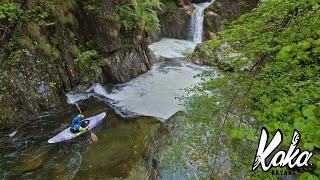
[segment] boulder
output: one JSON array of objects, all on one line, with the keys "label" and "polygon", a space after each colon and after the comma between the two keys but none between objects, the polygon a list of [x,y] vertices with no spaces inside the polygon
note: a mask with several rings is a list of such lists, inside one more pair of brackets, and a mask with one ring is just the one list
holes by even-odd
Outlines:
[{"label": "boulder", "polygon": [[153,52],[149,50],[145,41],[135,45],[134,47],[121,49],[113,53],[108,57],[103,60],[102,71],[103,69],[104,76],[109,82],[116,83],[122,83],[127,82],[136,77],[142,74],[147,72],[151,67],[155,61],[155,56]]},{"label": "boulder", "polygon": [[[236,42],[232,44],[229,44],[225,43],[213,50],[211,50],[210,45],[210,41],[209,41],[197,45],[195,49],[193,55],[195,56],[190,59],[189,59],[192,63],[202,65],[211,66],[215,66],[225,71],[248,71],[253,66],[252,62],[248,62],[248,58],[247,58],[242,54],[238,53],[235,49],[235,47],[237,47],[239,42]],[[231,61],[242,61],[244,65],[238,69],[236,69],[231,65]]]}]

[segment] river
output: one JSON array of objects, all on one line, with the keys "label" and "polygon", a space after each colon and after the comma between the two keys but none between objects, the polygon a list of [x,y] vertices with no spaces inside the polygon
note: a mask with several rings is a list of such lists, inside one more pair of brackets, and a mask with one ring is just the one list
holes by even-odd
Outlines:
[{"label": "river", "polygon": [[[154,163],[153,158],[155,148],[155,142],[157,142],[161,124],[163,122],[176,112],[185,109],[176,97],[186,96],[184,89],[203,81],[197,75],[205,71],[213,70],[209,67],[199,66],[187,62],[182,58],[192,53],[199,40],[189,41],[165,38],[149,46],[154,52],[158,59],[150,71],[127,83],[118,85],[106,84],[94,84],[89,88],[80,93],[72,93],[66,94],[67,100],[70,105],[60,112],[55,111],[47,112],[23,125],[18,129],[1,132],[0,143],[0,179],[144,179],[148,177],[157,177],[156,173],[157,169],[152,168]],[[108,112],[103,124],[94,130],[99,139],[95,144],[90,139],[90,133],[86,134],[66,142],[55,144],[48,144],[47,140],[67,128],[73,116],[78,113],[73,104],[78,101],[86,118],[102,112]]]}]

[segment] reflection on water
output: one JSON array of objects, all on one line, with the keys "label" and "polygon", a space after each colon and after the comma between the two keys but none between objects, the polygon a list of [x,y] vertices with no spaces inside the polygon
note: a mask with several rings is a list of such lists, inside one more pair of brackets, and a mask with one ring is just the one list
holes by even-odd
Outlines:
[{"label": "reflection on water", "polygon": [[142,117],[131,119],[123,119],[110,110],[106,108],[105,104],[95,101],[89,100],[83,105],[82,110],[86,116],[91,116],[99,113],[103,111],[107,111],[107,116],[101,126],[93,130],[100,139],[95,143],[91,142],[90,134],[88,133],[66,142],[55,144],[47,144],[47,140],[66,128],[72,116],[78,113],[75,109],[70,109],[66,112],[61,112],[48,117],[37,119],[20,128],[16,135],[11,138],[8,136],[0,136],[1,158],[0,179],[43,179],[44,176],[48,179],[94,179],[105,178],[109,179],[116,178],[126,178],[130,179],[134,178],[143,179],[147,176],[149,170],[150,148],[153,147],[152,140],[157,132],[160,125],[156,119],[149,117]]}]

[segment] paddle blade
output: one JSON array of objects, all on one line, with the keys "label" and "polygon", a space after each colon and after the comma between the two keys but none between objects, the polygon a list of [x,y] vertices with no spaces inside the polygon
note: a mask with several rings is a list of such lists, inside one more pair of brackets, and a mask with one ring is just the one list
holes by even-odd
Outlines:
[{"label": "paddle blade", "polygon": [[92,131],[91,133],[91,137],[92,141],[96,142],[98,139],[98,138]]}]

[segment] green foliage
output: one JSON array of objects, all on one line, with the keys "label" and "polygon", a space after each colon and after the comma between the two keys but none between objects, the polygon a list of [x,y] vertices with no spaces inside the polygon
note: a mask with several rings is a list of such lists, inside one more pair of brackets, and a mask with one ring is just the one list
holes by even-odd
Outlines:
[{"label": "green foliage", "polygon": [[128,31],[136,29],[139,29],[149,31],[153,29],[159,29],[159,21],[157,17],[156,13],[154,9],[160,6],[159,0],[127,0],[131,2],[129,2],[125,5],[119,8],[118,7],[117,13],[120,17],[122,27],[126,30]]},{"label": "green foliage", "polygon": [[87,51],[81,52],[78,56],[78,58],[74,60],[75,63],[79,71],[81,76],[83,77],[82,81],[86,83],[90,81],[92,78],[92,77],[97,70],[99,66],[99,60],[98,62],[99,55],[98,57],[98,52],[94,50],[90,50],[92,51]]},{"label": "green foliage", "polygon": [[[195,165],[204,171],[205,175],[212,178],[222,174],[221,167],[225,161],[231,163],[231,170],[226,174],[231,173],[234,179],[247,178],[257,179],[271,175],[260,170],[251,173],[251,168],[258,143],[259,134],[262,126],[266,127],[272,136],[279,127],[285,135],[281,149],[286,149],[290,145],[293,129],[298,129],[301,134],[300,149],[313,151],[316,155],[311,159],[315,164],[319,162],[320,108],[320,63],[320,21],[318,20],[320,15],[318,1],[307,1],[303,2],[287,0],[267,0],[262,2],[253,12],[244,15],[230,26],[228,30],[221,32],[216,40],[207,42],[200,46],[200,56],[212,59],[213,62],[216,57],[212,53],[206,54],[215,50],[226,42],[231,47],[225,47],[219,67],[227,61],[235,72],[221,72],[218,76],[208,73],[201,75],[210,80],[186,90],[191,94],[195,94],[185,100],[190,114],[182,129],[187,132],[188,136],[175,142],[177,147],[185,149],[182,153],[195,152],[187,161],[192,162],[202,162]],[[302,179],[306,178],[311,179],[319,177],[320,165],[300,175]],[[192,143],[191,149],[184,148],[181,144],[187,142]],[[239,54],[235,57],[229,57],[229,53]],[[248,67],[246,72],[242,70],[244,66]],[[224,151],[227,155],[223,156]]]},{"label": "green foliage", "polygon": [[168,0],[164,2],[165,7],[166,11],[166,17],[169,22],[172,23],[176,21],[176,11],[175,7],[176,5],[174,1]]},{"label": "green foliage", "polygon": [[90,11],[99,13],[100,12],[102,11],[102,8],[97,6],[98,5],[90,4],[85,7],[85,8]]},{"label": "green foliage", "polygon": [[87,67],[87,63],[93,59],[93,58],[97,57],[98,54],[97,51],[93,50],[89,51],[85,51],[79,54],[79,55],[77,59],[75,59],[75,64],[76,62],[77,67],[82,69]]},{"label": "green foliage", "polygon": [[7,19],[10,24],[15,24],[19,18],[19,16],[22,12],[21,5],[16,3],[0,3],[0,21],[4,19]]},{"label": "green foliage", "polygon": [[[75,4],[76,0],[60,0],[54,1],[32,0],[25,1],[25,7],[18,3],[0,3],[0,21],[4,23],[5,26],[8,26],[3,37],[8,35],[7,40],[6,51],[7,57],[4,58],[6,62],[1,67],[9,67],[9,64],[13,65],[17,63],[18,60],[14,58],[15,51],[23,51],[27,50],[32,53],[36,53],[39,56],[45,56],[56,60],[61,58],[61,53],[59,48],[62,38],[59,39],[60,42],[55,42],[58,40],[54,37],[62,37],[61,33],[66,29],[64,25],[74,23],[74,18],[71,12]],[[4,27],[3,25],[0,25],[0,29]],[[10,31],[10,34],[6,33]]]},{"label": "green foliage", "polygon": [[53,88],[56,86],[56,83],[54,82],[50,82],[49,85],[52,89]]},{"label": "green foliage", "polygon": [[239,2],[240,6],[245,7],[247,7],[247,4],[245,0],[240,0]]}]

